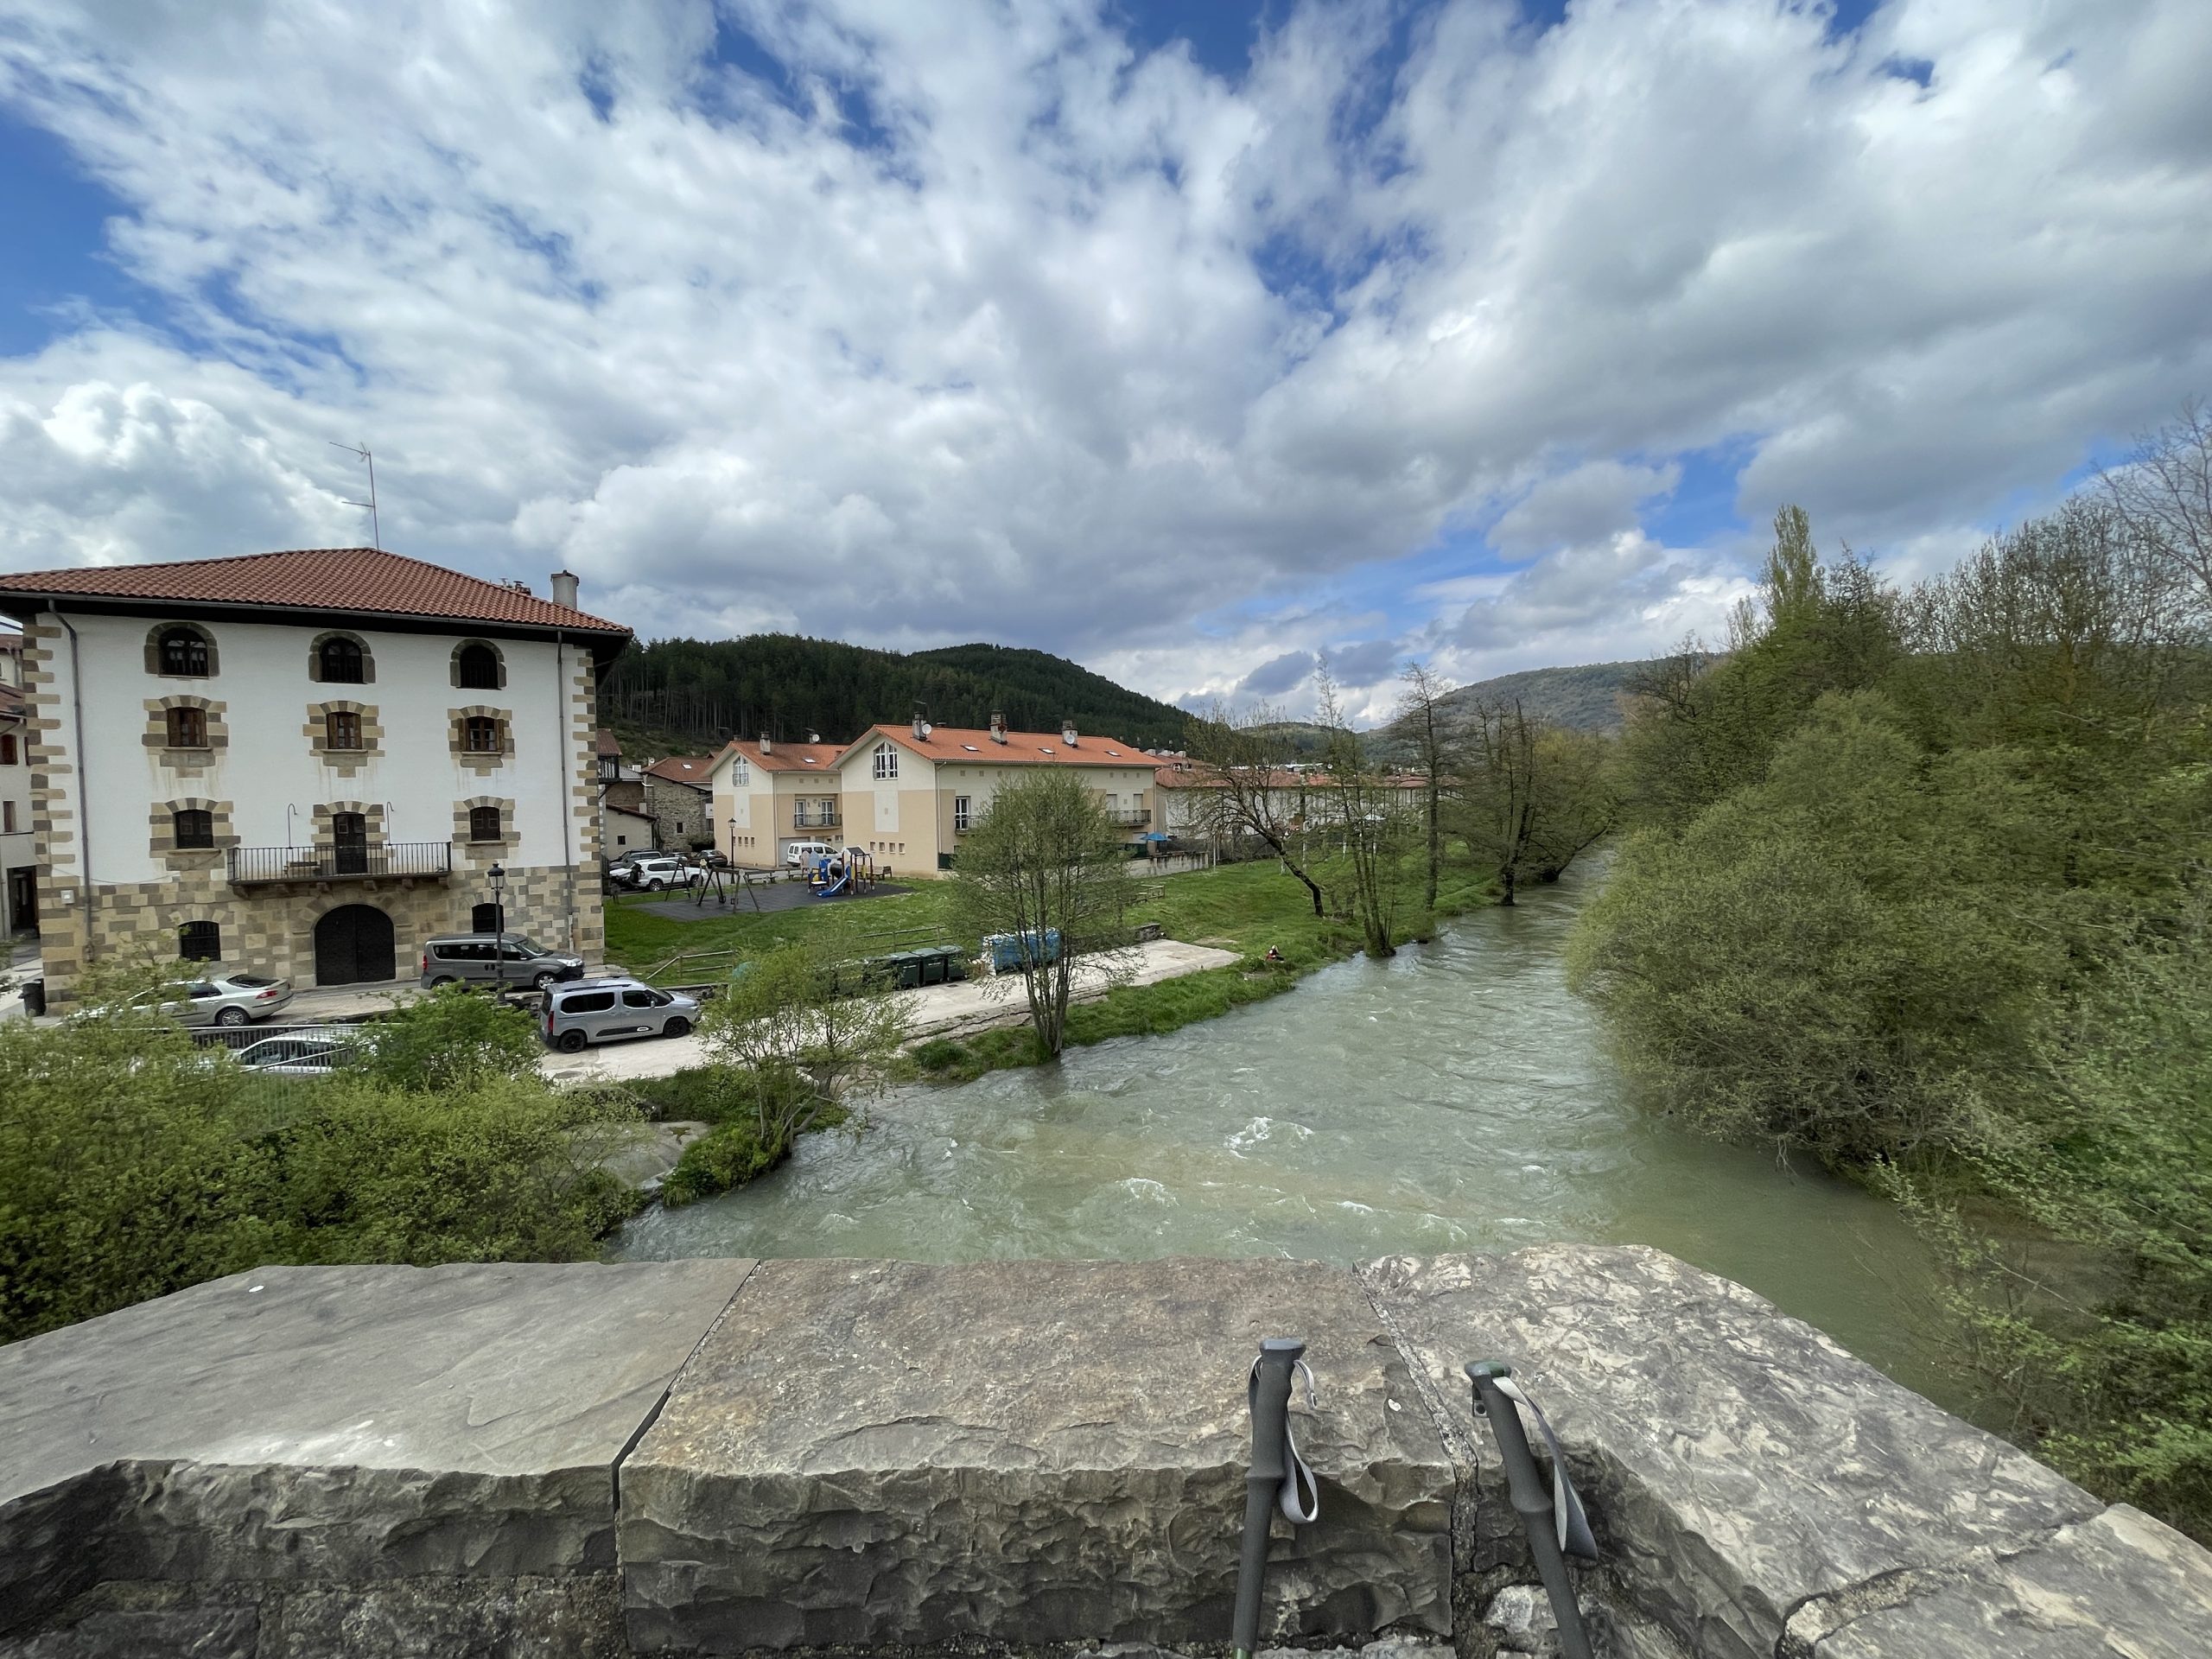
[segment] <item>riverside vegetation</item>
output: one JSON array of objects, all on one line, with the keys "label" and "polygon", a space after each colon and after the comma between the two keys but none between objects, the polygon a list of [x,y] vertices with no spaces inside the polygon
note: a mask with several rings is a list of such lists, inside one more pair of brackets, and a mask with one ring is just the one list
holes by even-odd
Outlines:
[{"label": "riverside vegetation", "polygon": [[1822,564],[1802,512],[1781,513],[1758,609],[1745,608],[1719,661],[1686,652],[1647,673],[1624,738],[1625,775],[1637,824],[1572,946],[1571,970],[1610,1019],[1623,1059],[1656,1109],[1718,1135],[1804,1150],[1896,1197],[1948,1250],[1957,1355],[2010,1417],[2015,1436],[2084,1484],[2212,1541],[2212,581],[2198,583],[2175,539],[2117,493],[2097,490],[1995,539],[1950,575],[1900,592],[1847,554]]},{"label": "riverside vegetation", "polygon": [[226,1274],[268,1264],[575,1260],[595,1255],[598,1237],[631,1210],[632,1194],[597,1166],[639,1119],[635,1104],[620,1095],[552,1090],[535,1071],[539,1047],[529,1017],[457,990],[424,999],[378,1026],[360,1067],[324,1080],[294,1079],[243,1073],[221,1049],[203,1049],[171,1021],[113,1011],[148,979],[118,978],[87,985],[88,1001],[107,1011],[50,1026],[0,1027],[0,1342],[26,1337]]}]

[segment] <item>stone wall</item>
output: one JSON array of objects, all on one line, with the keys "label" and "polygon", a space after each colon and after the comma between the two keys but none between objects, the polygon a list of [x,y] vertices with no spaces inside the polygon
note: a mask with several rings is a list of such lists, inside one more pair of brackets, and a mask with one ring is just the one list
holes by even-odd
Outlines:
[{"label": "stone wall", "polygon": [[1400,1659],[1546,1652],[1546,1611],[1459,1365],[1503,1357],[1554,1416],[1604,1552],[1579,1585],[1601,1653],[1643,1659],[2200,1656],[2212,1618],[2212,1555],[2126,1506],[2109,1506],[1877,1374],[1749,1293],[1649,1249],[1543,1247],[1503,1257],[1390,1258],[1353,1272],[1285,1261],[927,1264],[836,1262],[260,1269],[0,1350],[0,1655],[184,1652],[263,1659],[414,1654],[600,1656],[878,1650],[901,1654],[1221,1652],[1228,1630],[1248,1447],[1244,1374],[1262,1336],[1303,1336],[1319,1388],[1293,1419],[1321,1493],[1314,1526],[1274,1525],[1266,1617],[1270,1642]]}]

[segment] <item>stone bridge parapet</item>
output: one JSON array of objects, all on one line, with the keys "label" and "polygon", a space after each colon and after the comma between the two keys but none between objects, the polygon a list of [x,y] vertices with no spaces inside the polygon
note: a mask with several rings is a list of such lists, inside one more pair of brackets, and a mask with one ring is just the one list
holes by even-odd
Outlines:
[{"label": "stone bridge parapet", "polygon": [[275,1659],[458,1654],[591,1659],[663,1654],[1141,1655],[1225,1651],[1248,1447],[1244,1372],[1262,1336],[1302,1336],[1319,1384],[1317,1409],[1296,1403],[1295,1433],[1321,1484],[1321,1519],[1300,1531],[1278,1522],[1268,1596],[1274,1641],[1299,1649],[1375,1648],[1374,1659],[1546,1651],[1533,1572],[1459,1368],[1478,1357],[1510,1362],[1555,1421],[1605,1554],[1579,1586],[1602,1651],[1638,1659],[2202,1658],[2212,1628],[2212,1554],[2133,1510],[2104,1504],[2019,1452],[1945,1414],[1744,1289],[1648,1249],[1547,1245],[1503,1256],[1391,1257],[1354,1270],[1278,1260],[932,1264],[854,1261],[263,1268],[0,1350],[0,1656],[195,1655]]}]

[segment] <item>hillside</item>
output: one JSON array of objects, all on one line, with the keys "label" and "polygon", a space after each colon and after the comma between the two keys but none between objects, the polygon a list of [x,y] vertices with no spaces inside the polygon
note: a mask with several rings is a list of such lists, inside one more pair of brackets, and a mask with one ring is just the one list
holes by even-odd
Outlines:
[{"label": "hillside", "polygon": [[1635,675],[1649,665],[1644,661],[1628,661],[1533,670],[1498,677],[1454,690],[1442,699],[1443,704],[1456,712],[1471,711],[1476,705],[1518,700],[1526,714],[1561,726],[1597,732],[1618,732],[1624,723],[1619,701]]},{"label": "hillside", "polygon": [[996,709],[1017,729],[1055,730],[1062,719],[1143,747],[1179,745],[1186,715],[1173,706],[1127,690],[1071,661],[1037,651],[978,643],[906,654],[792,635],[760,634],[723,641],[661,640],[630,651],[609,671],[601,697],[601,717],[634,753],[715,747],[733,736],[802,741],[813,731],[827,741],[847,741],[873,722],[905,721],[919,703],[931,721],[942,725],[982,727]]}]

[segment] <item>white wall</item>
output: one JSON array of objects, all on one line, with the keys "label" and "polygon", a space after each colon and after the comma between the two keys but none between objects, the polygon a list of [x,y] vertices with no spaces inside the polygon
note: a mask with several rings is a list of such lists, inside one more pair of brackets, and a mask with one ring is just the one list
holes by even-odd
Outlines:
[{"label": "white wall", "polygon": [[[149,814],[153,803],[191,796],[232,802],[231,830],[245,847],[312,844],[314,805],[343,800],[385,804],[387,841],[443,842],[454,839],[455,804],[478,795],[512,798],[519,844],[502,857],[514,866],[564,866],[581,856],[567,797],[577,757],[569,752],[569,692],[552,641],[490,639],[505,659],[508,684],[498,690],[454,687],[449,660],[465,630],[448,634],[388,633],[355,627],[374,658],[373,683],[327,684],[309,679],[309,645],[325,628],[236,622],[203,625],[218,645],[217,674],[203,680],[149,675],[143,664],[151,619],[70,614],[79,643],[92,869],[57,868],[57,873],[99,884],[165,880],[169,872],[149,853]],[[175,694],[196,695],[220,705],[229,741],[196,776],[174,772],[142,739],[149,726],[144,702]],[[347,776],[325,766],[303,733],[311,703],[352,700],[376,709],[383,751]],[[514,747],[497,769],[479,772],[450,753],[452,711],[477,704],[508,710]],[[73,675],[67,633],[57,641],[58,743],[73,756]],[[584,646],[566,646],[566,673],[573,676]]]}]

